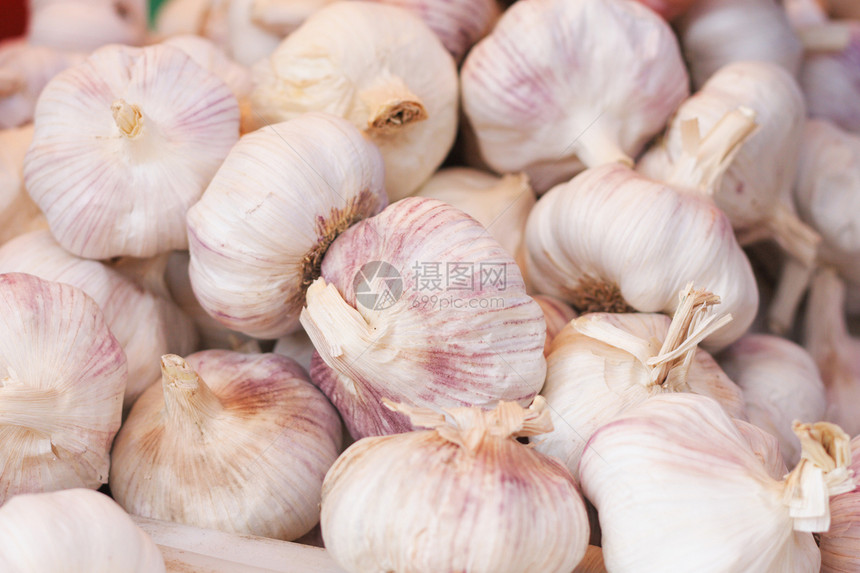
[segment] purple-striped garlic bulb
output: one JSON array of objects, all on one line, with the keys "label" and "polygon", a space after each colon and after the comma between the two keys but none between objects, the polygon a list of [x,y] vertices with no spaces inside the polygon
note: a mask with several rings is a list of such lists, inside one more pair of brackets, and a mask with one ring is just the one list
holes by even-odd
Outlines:
[{"label": "purple-striped garlic bulb", "polygon": [[843,129],[856,133],[860,131],[860,21],[854,20],[822,25],[817,32],[828,39],[833,38],[837,40],[837,45],[807,51],[799,76],[811,117],[831,121]]},{"label": "purple-striped garlic bulb", "polygon": [[332,242],[351,225],[382,210],[387,203],[384,182],[383,161],[377,148],[346,120],[322,113],[313,113],[246,134],[230,152],[200,201],[187,212],[190,259],[189,274],[194,291],[203,308],[227,327],[259,338],[276,338],[297,330],[307,287],[318,278],[323,258]]},{"label": "purple-striped garlic bulb", "polygon": [[32,200],[24,187],[23,168],[24,157],[32,140],[33,130],[32,124],[24,127],[0,130],[0,245],[19,235],[29,231],[47,227],[47,223],[38,207]]},{"label": "purple-striped garlic bulb", "polygon": [[19,236],[0,247],[0,272],[21,272],[35,275],[43,279],[65,283],[81,289],[97,303],[110,330],[122,347],[128,362],[128,382],[125,387],[124,408],[128,410],[136,399],[152,382],[158,372],[158,358],[167,352],[182,352],[189,353],[195,349],[198,337],[189,318],[170,300],[140,286],[102,262],[80,258],[64,250],[46,229]]},{"label": "purple-striped garlic bulb", "polygon": [[323,260],[320,278],[307,290],[307,307],[302,310],[301,322],[317,350],[311,365],[311,376],[340,412],[353,438],[389,434],[411,429],[407,418],[382,406],[383,398],[416,407],[492,406],[500,400],[528,404],[543,385],[547,365],[543,355],[546,327],[542,308],[527,295],[515,260],[470,216],[438,200],[408,197],[391,205],[376,216],[362,221],[336,239]]},{"label": "purple-striped garlic bulb", "polygon": [[53,234],[65,249],[87,258],[106,258],[123,255],[146,257],[187,246],[185,212],[198,199],[239,135],[239,107],[231,91],[216,75],[200,67],[180,49],[162,44],[143,48],[112,45],[97,50],[86,61],[55,76],[43,91],[36,109],[34,139],[25,159],[24,171],[27,190],[46,215]]},{"label": "purple-striped garlic bulb", "polygon": [[334,3],[318,11],[281,43],[271,56],[253,66],[255,86],[251,99],[254,116],[261,125],[283,121],[311,111],[321,111],[347,119],[379,147],[385,162],[385,187],[392,202],[413,193],[439,168],[453,144],[457,129],[458,79],[454,61],[435,34],[417,17],[403,9],[374,2],[351,1]]},{"label": "purple-striped garlic bulb", "polygon": [[41,45],[71,52],[89,52],[108,44],[141,45],[145,43],[147,34],[148,0],[30,0],[27,36],[28,41],[34,45]]},{"label": "purple-striped garlic bulb", "polygon": [[538,396],[528,410],[515,403],[501,402],[493,412],[476,408],[450,408],[445,413],[390,404],[391,408],[408,417],[412,425],[425,430],[359,440],[344,452],[327,474],[323,487],[321,527],[326,548],[338,563],[351,573],[374,571],[408,571],[414,573],[437,573],[441,571],[469,571],[473,573],[519,573],[525,571],[569,573],[587,552],[589,529],[586,509],[572,476],[558,461],[517,442],[516,437],[537,436],[553,428],[545,402]]},{"label": "purple-striped garlic bulb", "polygon": [[43,492],[80,487],[96,489],[107,482],[110,463],[109,452],[120,423],[127,374],[126,359],[121,346],[111,333],[97,304],[80,289],[66,284],[48,281],[23,273],[0,274],[0,436],[0,505],[16,494]]},{"label": "purple-striped garlic bulb", "polygon": [[303,536],[318,522],[322,480],[341,448],[342,426],[337,414],[325,397],[307,380],[307,375],[293,360],[274,354],[245,354],[223,350],[206,350],[183,358],[171,354],[161,358],[162,376],[139,398],[118,434],[113,448],[110,481],[112,495],[123,508],[135,515],[237,533],[290,540]]},{"label": "purple-striped garlic bulb", "polygon": [[[821,573],[849,573],[860,569],[860,485],[852,491],[838,495],[830,500],[831,523],[829,531],[819,534],[819,545],[821,553]],[[860,436],[856,436],[850,441],[851,453],[851,461],[850,466],[854,473],[855,480],[860,479]]]},{"label": "purple-striped garlic bulb", "polygon": [[464,110],[475,132],[484,159],[494,169],[503,173],[526,171],[540,193],[587,167],[618,161],[630,164],[646,143],[663,128],[671,115],[688,94],[688,79],[675,36],[667,23],[648,8],[628,0],[534,0],[516,3],[503,14],[493,31],[475,46],[466,59],[462,71],[462,93]]}]

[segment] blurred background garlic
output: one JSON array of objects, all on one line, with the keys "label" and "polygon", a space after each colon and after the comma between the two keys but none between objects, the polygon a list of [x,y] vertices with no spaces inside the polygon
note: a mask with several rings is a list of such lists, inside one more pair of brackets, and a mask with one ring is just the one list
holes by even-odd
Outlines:
[{"label": "blurred background garlic", "polygon": [[59,74],[46,86],[36,108],[34,139],[24,161],[25,187],[47,217],[52,232],[62,246],[81,257],[102,258],[124,255],[144,257],[187,246],[185,212],[198,198],[233,144],[239,139],[239,108],[231,90],[216,76],[200,67],[178,48],[162,45],[140,48],[112,45],[97,50],[83,63]]},{"label": "blurred background garlic", "polygon": [[302,329],[282,337],[277,340],[273,349],[273,352],[290,358],[296,361],[306,372],[310,372],[312,358],[315,351],[313,344],[306,332]]},{"label": "blurred background garlic", "polygon": [[275,354],[244,354],[222,350],[208,350],[184,358],[168,354],[161,359],[162,377],[140,397],[118,435],[113,449],[110,484],[113,497],[131,514],[233,532],[282,539],[295,539],[307,533],[319,520],[320,491],[325,473],[337,457],[341,443],[341,423],[334,409],[294,361]]},{"label": "blurred background garlic", "polygon": [[189,210],[187,219],[190,245],[189,272],[193,289],[203,308],[227,327],[260,338],[277,338],[296,330],[307,287],[319,276],[321,261],[335,238],[353,224],[380,211],[387,203],[382,159],[377,148],[346,120],[315,112],[287,122],[275,124],[244,136],[228,155],[200,201]]},{"label": "blurred background garlic", "polygon": [[122,347],[128,362],[128,382],[125,388],[124,408],[126,412],[137,398],[158,374],[158,358],[168,352],[191,352],[196,348],[197,338],[192,322],[171,300],[141,286],[99,261],[83,259],[63,250],[47,230],[39,230],[19,236],[0,247],[0,272],[25,272],[47,280],[62,282],[84,290],[98,305],[111,331]]},{"label": "blurred background garlic", "polygon": [[525,571],[569,573],[586,553],[589,531],[584,504],[569,472],[556,460],[516,442],[517,436],[533,436],[552,430],[546,405],[539,396],[528,410],[514,403],[501,402],[493,412],[474,408],[455,408],[444,413],[391,405],[408,416],[415,427],[429,430],[362,439],[347,449],[330,470],[323,485],[322,530],[327,549],[341,566],[351,573],[370,571],[407,571],[418,573],[465,571],[476,573],[519,573]]},{"label": "blurred background garlic", "polygon": [[292,32],[312,13],[333,0],[223,0],[227,7],[227,23],[229,50],[231,56],[242,65],[250,66],[269,56],[286,36]]},{"label": "blurred background garlic", "polygon": [[0,569],[6,573],[31,573],[57,571],[71,573],[164,573],[165,567],[161,553],[150,537],[108,496],[88,489],[71,489],[63,491],[15,496],[0,508]]},{"label": "blurred background garlic", "polygon": [[617,161],[630,164],[647,142],[662,129],[672,112],[688,96],[688,79],[676,39],[667,23],[647,8],[627,0],[532,0],[515,4],[505,12],[489,36],[477,44],[466,59],[461,73],[463,106],[487,164],[501,173],[525,171],[539,193],[589,167]]},{"label": "blurred background garlic", "polygon": [[28,4],[30,9],[27,35],[28,41],[34,45],[42,45],[66,51],[89,52],[107,44],[141,45],[146,41],[147,27],[147,0],[30,0]]},{"label": "blurred background garlic", "polygon": [[317,350],[311,365],[311,377],[340,412],[353,438],[407,431],[410,427],[406,418],[381,406],[382,398],[417,407],[493,406],[499,399],[528,405],[543,383],[547,367],[543,354],[546,326],[542,308],[526,294],[520,273],[513,259],[474,218],[440,201],[422,198],[407,198],[391,205],[376,216],[356,224],[333,242],[321,264],[321,277],[308,288],[306,308],[301,311],[301,322]]},{"label": "blurred background garlic", "polygon": [[637,0],[641,3],[647,6],[659,14],[668,21],[675,19],[686,12],[697,0]]},{"label": "blurred background garlic", "polygon": [[0,129],[0,245],[17,236],[29,231],[47,227],[47,223],[40,211],[25,190],[23,176],[23,164],[26,151],[32,140],[33,130],[32,124],[20,128]]},{"label": "blurred background garlic", "polygon": [[[860,566],[860,485],[854,491],[841,494],[833,498],[830,503],[831,517],[831,525],[829,531],[821,533],[819,541],[822,561],[821,566],[821,573],[844,573],[858,570]],[[854,472],[856,482],[860,476],[860,436],[856,436],[851,442],[851,467]]]},{"label": "blurred background garlic", "polygon": [[719,357],[719,363],[731,380],[741,388],[749,421],[778,438],[780,451],[788,467],[794,467],[800,459],[801,445],[792,428],[793,420],[825,420],[826,399],[825,391],[818,368],[810,355],[799,345],[781,337],[763,334],[748,334],[724,351]]},{"label": "blurred background garlic", "polygon": [[799,78],[808,104],[810,116],[831,121],[844,129],[854,132],[860,132],[860,66],[857,61],[857,55],[860,50],[860,20],[839,22],[840,29],[833,29],[825,31],[826,37],[838,36],[843,33],[847,36],[843,44],[827,49],[808,51],[804,59]]},{"label": "blurred background garlic", "polygon": [[253,112],[260,125],[288,120],[309,111],[321,111],[348,119],[379,147],[385,162],[385,187],[392,201],[414,193],[441,164],[454,142],[457,123],[458,80],[454,61],[434,33],[415,16],[400,8],[369,2],[352,1],[334,3],[318,11],[284,41],[270,57],[253,66],[255,85],[251,98]]},{"label": "blurred background garlic", "polygon": [[537,302],[543,311],[547,327],[547,332],[544,350],[545,357],[549,355],[552,343],[554,339],[567,325],[572,320],[577,317],[577,313],[569,305],[559,298],[548,295],[533,295],[533,299]]},{"label": "blurred background garlic", "polygon": [[229,53],[230,49],[228,11],[231,4],[239,3],[239,0],[166,0],[159,5],[154,22],[156,36],[162,39],[180,35],[197,35],[212,41],[215,45]]},{"label": "blurred background garlic", "polygon": [[556,336],[547,359],[547,379],[541,394],[551,407],[554,430],[541,438],[535,446],[540,452],[557,457],[577,477],[580,459],[588,441],[597,430],[631,407],[656,395],[667,392],[692,392],[713,398],[734,418],[746,418],[742,392],[723,372],[712,357],[696,346],[725,321],[732,319],[717,315],[719,299],[710,293],[688,287],[680,295],[680,304],[672,320],[661,314],[632,313],[628,314],[589,313],[574,320]]},{"label": "blurred background garlic", "polygon": [[110,463],[109,450],[120,424],[123,395],[127,376],[126,358],[121,347],[110,331],[97,304],[81,290],[66,284],[46,281],[29,274],[7,273],[0,276],[0,431],[3,437],[0,446],[3,462],[0,468],[0,505],[15,494],[41,492],[81,487],[96,489],[107,482]]}]

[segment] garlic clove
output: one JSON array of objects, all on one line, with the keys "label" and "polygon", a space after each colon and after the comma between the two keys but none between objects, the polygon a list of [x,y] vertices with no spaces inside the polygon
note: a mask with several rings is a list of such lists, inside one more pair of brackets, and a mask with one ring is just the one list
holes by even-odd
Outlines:
[{"label": "garlic clove", "polygon": [[227,327],[259,338],[277,338],[296,330],[307,287],[318,277],[324,255],[336,237],[354,223],[379,212],[387,204],[382,159],[377,148],[346,120],[315,112],[285,123],[275,124],[244,136],[229,154],[202,198],[188,213],[190,263],[189,272],[194,291],[204,309]]},{"label": "garlic clove", "polygon": [[27,190],[46,215],[53,234],[68,251],[90,258],[106,258],[123,255],[145,257],[187,246],[185,211],[197,200],[238,136],[239,112],[235,97],[219,78],[197,65],[177,47],[158,45],[140,49],[115,45],[96,50],[85,62],[56,76],[44,90],[36,111],[34,139],[25,159],[24,171]]},{"label": "garlic clove", "polygon": [[88,489],[71,489],[48,493],[19,495],[4,504],[0,510],[0,569],[7,573],[62,571],[69,573],[164,573],[165,567],[161,553],[150,537],[108,496]]},{"label": "garlic clove", "polygon": [[126,359],[121,347],[110,331],[96,303],[81,290],[66,284],[48,281],[23,273],[0,274],[0,395],[0,423],[2,462],[0,469],[0,503],[17,494],[49,491],[79,487],[96,488],[107,482],[111,444],[120,424],[122,399],[127,377]]},{"label": "garlic clove", "polygon": [[44,45],[64,51],[89,52],[107,44],[141,45],[146,41],[147,25],[147,0],[65,0],[32,7],[29,16],[27,38],[34,45]]},{"label": "garlic clove", "polygon": [[282,539],[296,539],[309,531],[319,520],[320,489],[326,471],[336,458],[340,447],[341,423],[327,399],[309,383],[301,368],[288,358],[272,354],[244,354],[221,350],[196,352],[185,359],[175,355],[162,356],[162,381],[151,386],[136,403],[114,443],[110,483],[113,496],[127,511],[142,516],[233,532]]}]

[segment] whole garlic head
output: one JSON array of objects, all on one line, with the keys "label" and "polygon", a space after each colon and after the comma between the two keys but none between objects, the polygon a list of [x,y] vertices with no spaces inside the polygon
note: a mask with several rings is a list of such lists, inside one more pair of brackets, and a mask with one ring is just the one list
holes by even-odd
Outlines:
[{"label": "whole garlic head", "polygon": [[414,426],[431,429],[362,439],[347,449],[328,472],[323,487],[321,527],[326,548],[340,565],[350,572],[385,571],[432,573],[443,571],[469,571],[475,573],[519,573],[525,571],[569,573],[586,553],[589,530],[585,507],[570,473],[556,460],[516,442],[515,436],[534,436],[552,429],[545,403],[539,396],[528,410],[510,402],[501,402],[493,412],[474,408],[447,409],[447,415],[429,410],[390,405],[410,418]]},{"label": "whole garlic head", "polygon": [[110,463],[109,451],[120,422],[127,372],[126,359],[121,347],[110,331],[97,304],[80,289],[61,283],[48,281],[23,273],[0,274],[0,435],[0,504],[17,494],[83,487],[95,489],[107,482]]},{"label": "whole garlic head", "polygon": [[441,164],[454,142],[457,123],[458,80],[454,61],[434,33],[417,17],[402,9],[373,2],[335,2],[318,11],[278,46],[273,55],[253,66],[255,88],[251,97],[253,112],[260,124],[280,122],[310,111],[321,111],[347,119],[379,147],[385,162],[385,187],[392,201],[412,194]]},{"label": "whole garlic head", "polygon": [[809,116],[831,121],[843,129],[860,133],[860,74],[860,65],[856,62],[860,50],[860,20],[839,22],[840,29],[847,37],[845,44],[837,49],[807,52],[799,76],[800,81],[809,109]]},{"label": "whole garlic head", "polygon": [[234,95],[216,75],[201,68],[179,49],[164,44],[141,48],[113,45],[98,49],[83,63],[58,74],[43,91],[36,110],[34,139],[25,159],[24,172],[27,190],[45,214],[55,237],[69,252],[89,258],[106,258],[123,255],[145,257],[187,246],[185,212],[198,198],[233,144],[239,139],[239,109]]},{"label": "whole garlic head", "polygon": [[88,489],[69,489],[48,493],[18,495],[5,503],[0,510],[0,569],[6,573],[16,573],[61,571],[68,573],[165,573],[165,566],[161,553],[150,537],[108,496]]},{"label": "whole garlic head", "polygon": [[28,41],[34,45],[44,45],[64,51],[89,52],[108,44],[142,45],[146,41],[147,27],[147,0],[31,0],[27,34]]},{"label": "whole garlic head", "polygon": [[533,179],[545,183],[535,190],[543,192],[553,184],[565,181],[582,169],[616,161],[631,163],[647,141],[662,129],[672,112],[688,95],[688,80],[676,38],[668,24],[646,7],[626,0],[532,0],[515,4],[505,12],[492,32],[471,50],[462,68],[462,93],[464,110],[477,136],[482,154],[491,167],[499,172],[540,171]]},{"label": "whole garlic head", "polygon": [[289,540],[305,535],[318,521],[322,478],[337,456],[341,445],[341,423],[334,409],[293,360],[273,354],[244,354],[222,350],[196,352],[185,359],[175,355],[162,356],[162,381],[154,384],[139,398],[119,433],[113,448],[110,484],[113,497],[131,514],[237,533]]}]

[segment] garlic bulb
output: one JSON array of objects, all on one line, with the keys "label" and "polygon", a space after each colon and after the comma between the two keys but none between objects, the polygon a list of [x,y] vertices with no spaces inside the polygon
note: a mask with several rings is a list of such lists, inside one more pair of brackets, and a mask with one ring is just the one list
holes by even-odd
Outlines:
[{"label": "garlic bulb", "polygon": [[116,438],[113,450],[110,483],[113,496],[129,513],[207,528],[281,539],[296,539],[309,531],[318,522],[320,493],[324,475],[337,456],[341,439],[341,425],[336,413],[323,395],[312,386],[299,366],[290,359],[272,354],[250,355],[221,350],[207,350],[186,357],[166,355],[161,359],[162,381],[151,386],[137,402]]},{"label": "garlic bulb", "polygon": [[456,69],[452,58],[432,31],[415,16],[399,8],[375,2],[335,2],[318,11],[284,41],[270,57],[253,66],[255,87],[251,97],[255,117],[262,123],[283,121],[310,111],[322,111],[348,119],[379,147],[385,162],[385,187],[392,201],[410,195],[435,172],[451,148],[456,134],[458,86]]},{"label": "garlic bulb", "polygon": [[[607,570],[648,572],[727,571],[818,572],[821,557],[811,532],[827,531],[831,523],[828,497],[854,489],[847,436],[835,425],[824,423],[793,425],[804,449],[800,463],[785,479],[771,472],[778,466],[760,457],[779,458],[778,449],[755,451],[745,435],[757,431],[749,425],[744,432],[713,400],[689,393],[658,396],[644,402],[595,434],[583,456],[580,469],[584,494],[595,504],[601,521],[603,554]],[[714,540],[719,538],[719,548],[715,551]]]},{"label": "garlic bulb", "polygon": [[726,114],[741,106],[754,110],[757,128],[737,150],[718,185],[707,190],[721,209],[727,214],[742,244],[772,237],[790,254],[806,265],[813,263],[820,238],[815,231],[799,220],[792,199],[792,189],[796,174],[796,158],[800,151],[806,118],[803,96],[793,77],[775,63],[750,61],[729,64],[711,76],[696,94],[681,105],[660,145],[655,146],[638,166],[639,170],[652,178],[664,180],[670,177],[678,162],[686,154],[684,147],[691,144],[686,132],[694,126],[689,123],[695,120],[703,133],[710,131]]},{"label": "garlic bulb", "polygon": [[191,322],[170,300],[141,287],[101,262],[79,258],[62,249],[46,229],[19,236],[0,247],[0,272],[23,272],[38,276],[43,279],[65,283],[81,289],[97,303],[111,332],[122,347],[128,362],[128,382],[125,388],[124,406],[127,411],[136,399],[152,382],[158,372],[158,359],[162,354],[172,351],[190,352],[196,347],[197,337]]},{"label": "garlic bulb", "polygon": [[187,218],[191,260],[189,270],[192,286],[203,308],[227,327],[260,338],[276,338],[295,331],[307,288],[318,276],[323,256],[336,237],[354,223],[379,212],[386,204],[382,158],[375,146],[347,121],[325,114],[315,113],[246,134],[229,154],[200,201],[189,210]]},{"label": "garlic bulb", "polygon": [[143,257],[186,247],[185,212],[199,197],[238,136],[239,112],[235,97],[219,78],[197,65],[179,49],[161,44],[141,49],[114,45],[97,50],[83,63],[58,74],[43,91],[36,110],[34,139],[23,164],[27,190],[45,214],[54,235],[63,247],[77,255],[94,259],[124,255]]},{"label": "garlic bulb", "polygon": [[545,403],[538,397],[529,409],[503,401],[494,412],[474,408],[454,408],[443,414],[429,410],[390,405],[410,418],[414,426],[430,430],[363,439],[349,447],[328,472],[323,487],[321,526],[326,547],[335,560],[349,572],[389,571],[427,573],[446,571],[468,571],[472,573],[519,573],[525,571],[569,573],[586,553],[589,531],[585,507],[571,475],[559,462],[516,442],[515,436],[534,436],[552,429]]},{"label": "garlic bulb", "polygon": [[697,145],[688,146],[691,152],[678,165],[669,186],[652,181],[618,163],[587,170],[566,184],[556,186],[539,200],[529,216],[526,231],[528,274],[538,291],[560,297],[582,312],[597,311],[624,312],[628,311],[673,313],[677,304],[677,294],[690,280],[719,296],[722,310],[735,319],[710,336],[704,347],[714,352],[739,338],[747,329],[756,314],[758,299],[754,276],[748,260],[737,243],[728,218],[710,200],[689,189],[710,189],[753,124],[747,113],[740,111],[728,115]]},{"label": "garlic bulb", "polygon": [[463,106],[478,139],[483,156],[492,168],[500,172],[525,171],[531,176],[537,192],[568,179],[583,168],[619,161],[629,164],[647,142],[663,128],[672,112],[688,96],[688,79],[675,37],[669,25],[650,10],[627,0],[532,0],[515,4],[505,12],[489,36],[477,44],[466,59],[461,73]]},{"label": "garlic bulb", "polygon": [[79,487],[96,488],[107,482],[111,444],[120,424],[122,400],[127,374],[126,359],[119,344],[110,332],[96,303],[82,291],[69,285],[46,281],[28,274],[9,273],[0,275],[0,422],[3,439],[0,443],[0,504],[16,494],[49,491]]},{"label": "garlic bulb", "polygon": [[787,466],[792,467],[798,463],[801,453],[800,442],[792,430],[792,421],[797,420],[824,419],[826,406],[825,390],[817,367],[811,356],[800,346],[784,338],[763,334],[745,335],[719,356],[719,363],[726,373],[743,391],[745,407],[750,422],[779,438],[779,447]]},{"label": "garlic bulb", "polygon": [[489,232],[512,256],[516,256],[523,239],[527,217],[535,203],[536,198],[526,175],[522,174],[499,177],[474,169],[455,167],[441,170],[435,174],[421,187],[416,196],[441,200],[463,211],[478,220]]},{"label": "garlic bulb", "polygon": [[311,378],[340,412],[352,437],[382,435],[409,430],[408,419],[381,406],[382,397],[416,407],[490,406],[501,400],[528,404],[543,384],[547,366],[543,354],[546,326],[541,307],[526,294],[519,270],[511,257],[472,217],[442,202],[421,198],[409,198],[396,202],[376,216],[356,224],[333,242],[321,265],[321,277],[307,290],[307,307],[301,311],[301,322],[317,350],[311,365]]},{"label": "garlic bulb", "polygon": [[698,90],[716,71],[733,62],[750,61],[762,61],[774,63],[782,67],[796,77],[803,57],[803,47],[781,5],[775,0],[698,0],[679,22],[679,35],[684,54],[689,64],[693,85]]},{"label": "garlic bulb", "polygon": [[225,51],[229,51],[229,29],[228,12],[230,5],[239,0],[167,0],[160,4],[157,11],[155,21],[155,28],[160,38],[167,38],[180,35],[195,35],[204,37]]},{"label": "garlic bulb", "polygon": [[165,567],[161,553],[150,537],[108,496],[88,489],[71,489],[57,492],[19,495],[4,504],[0,510],[0,570],[11,573],[62,571],[68,573],[164,573]]},{"label": "garlic bulb", "polygon": [[[860,50],[860,20],[839,23],[847,37],[844,46],[834,50],[807,52],[799,77],[809,108],[810,116],[831,121],[844,129],[854,132],[860,132],[860,78],[860,67],[857,63],[857,54]],[[828,35],[838,33],[829,30]]]},{"label": "garlic bulb", "polygon": [[140,45],[145,42],[147,30],[147,0],[52,0],[45,2],[31,2],[27,34],[28,41],[35,45],[44,45],[64,51],[88,52],[108,44]]},{"label": "garlic bulb", "polygon": [[85,54],[62,51],[45,46],[33,46],[21,38],[0,42],[0,129],[4,129],[21,126],[32,121],[37,100],[42,90],[51,78],[63,70],[84,60]]},{"label": "garlic bulb", "polygon": [[[860,512],[860,486],[853,491],[841,494],[833,498],[830,503],[831,517],[831,525],[829,531],[820,534],[820,548],[822,560],[821,573],[845,573],[858,570],[860,566]],[[856,480],[860,475],[860,435],[851,440],[851,464]]]},{"label": "garlic bulb", "polygon": [[577,476],[577,468],[587,442],[596,431],[633,406],[663,392],[691,392],[708,396],[719,402],[732,417],[745,418],[742,392],[723,372],[711,356],[696,346],[730,318],[714,315],[713,306],[719,303],[719,298],[703,290],[693,290],[691,284],[681,294],[678,309],[672,319],[660,314],[618,314],[590,313],[573,320],[554,340],[547,362],[547,380],[541,392],[551,407],[554,430],[534,446],[543,453],[557,457]]},{"label": "garlic bulb", "polygon": [[[270,1],[248,0],[228,0],[227,22],[228,22],[229,53],[235,60],[243,65],[250,66],[267,57],[276,49],[285,36],[291,32],[313,11],[330,0],[303,0],[299,2],[292,0]],[[270,18],[268,26],[258,19],[257,7],[261,6],[270,10],[274,4],[293,10],[288,22],[282,22],[283,28],[275,27]]]},{"label": "garlic bulb", "polygon": [[548,356],[554,339],[570,321],[577,317],[577,313],[561,299],[547,295],[534,295],[533,298],[539,305],[544,313],[547,329],[546,341],[544,348],[544,355]]},{"label": "garlic bulb", "polygon": [[30,125],[25,127],[0,130],[0,246],[17,235],[48,226],[41,212],[25,191],[23,177],[23,165],[24,157],[33,135],[33,127]]}]

